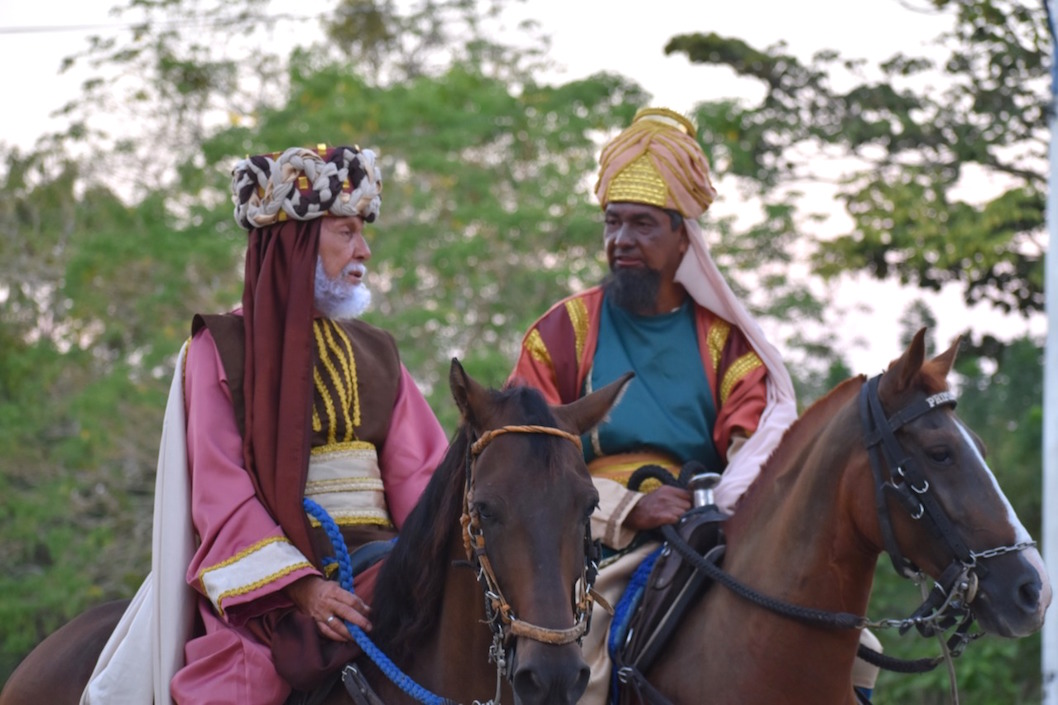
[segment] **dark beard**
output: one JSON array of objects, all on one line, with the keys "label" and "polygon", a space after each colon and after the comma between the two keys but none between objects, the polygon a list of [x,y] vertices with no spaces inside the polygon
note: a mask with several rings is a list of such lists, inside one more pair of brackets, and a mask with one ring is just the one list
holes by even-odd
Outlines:
[{"label": "dark beard", "polygon": [[661,272],[642,267],[641,269],[621,269],[611,272],[604,280],[602,285],[606,293],[616,305],[632,313],[640,315],[649,315],[655,311],[660,290]]}]

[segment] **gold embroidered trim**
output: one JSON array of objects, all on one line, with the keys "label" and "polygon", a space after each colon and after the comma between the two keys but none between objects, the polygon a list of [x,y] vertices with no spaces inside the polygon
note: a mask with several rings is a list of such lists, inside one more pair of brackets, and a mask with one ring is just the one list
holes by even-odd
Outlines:
[{"label": "gold embroidered trim", "polygon": [[202,582],[202,578],[208,573],[225,567],[238,561],[268,545],[275,543],[291,543],[286,537],[280,536],[275,537],[271,537],[255,543],[239,552],[233,556],[217,564],[201,570],[199,574],[199,581]]},{"label": "gold embroidered trim", "polygon": [[[320,362],[329,374],[338,398],[338,407],[345,418],[346,435],[348,432],[350,401],[347,395],[350,373],[348,364],[336,346],[330,322],[317,320],[314,325],[314,332],[316,336]],[[327,391],[321,380],[317,380],[317,389],[324,398],[328,413],[332,413],[333,400],[327,398]],[[336,427],[333,422],[328,433],[328,443],[337,442]],[[335,361],[341,366],[341,374],[336,370]],[[343,436],[342,441],[350,439]]]},{"label": "gold embroidered trim", "polygon": [[311,564],[307,562],[301,562],[296,564],[292,565],[254,582],[249,585],[223,592],[217,598],[216,603],[218,607],[218,612],[222,617],[224,613],[223,604],[224,600],[236,596],[246,594],[275,581],[291,573],[304,568],[312,568]]},{"label": "gold embroidered trim", "polygon": [[384,485],[381,479],[375,478],[357,478],[340,478],[306,482],[305,495],[309,496],[329,493],[363,491],[384,491]]},{"label": "gold embroidered trim", "polygon": [[[394,524],[383,514],[352,513],[348,514],[336,514],[331,516],[337,526],[360,526],[367,525],[378,526],[388,528],[394,528]],[[314,518],[309,517],[310,524],[313,528],[317,528],[321,526],[320,522]]]},{"label": "gold embroidered trim", "polygon": [[528,334],[523,344],[524,348],[536,362],[547,365],[550,368],[552,364],[549,352],[538,330],[534,328]]},{"label": "gold embroidered trim", "polygon": [[310,454],[315,457],[320,457],[330,455],[371,456],[372,452],[377,454],[376,448],[374,444],[366,441],[348,441],[339,443],[330,443],[312,448]]},{"label": "gold embroidered trim", "polygon": [[724,375],[720,391],[720,401],[721,405],[725,402],[735,385],[751,371],[763,365],[762,361],[756,353],[751,351],[741,356],[730,365]]},{"label": "gold embroidered trim", "polygon": [[720,362],[723,350],[726,345],[731,328],[729,323],[721,319],[717,319],[710,328],[707,335],[707,344],[712,364],[714,370],[719,370]]},{"label": "gold embroidered trim", "polygon": [[[348,358],[343,357],[340,350],[336,348],[335,352],[344,365],[348,364],[347,373],[348,387],[352,402],[352,425],[354,429],[361,425],[361,413],[358,389],[358,380],[356,363],[352,343],[344,329],[330,321],[330,326],[340,339]],[[355,429],[353,435],[345,439],[347,441],[355,438]]]},{"label": "gold embroidered trim", "polygon": [[582,357],[589,329],[589,320],[587,307],[583,300],[579,298],[575,298],[566,302],[566,309],[574,331],[575,339],[576,359],[578,366]]},{"label": "gold embroidered trim", "polygon": [[644,152],[613,177],[608,187],[605,202],[632,202],[649,204],[664,209],[668,200],[668,187],[648,155]]},{"label": "gold embroidered trim", "polygon": [[[360,405],[355,357],[351,342],[343,329],[332,321],[324,319],[314,321],[314,332],[320,362],[313,371],[315,387],[320,397],[329,424],[327,430],[327,445],[349,442],[356,438],[355,428],[360,425]],[[312,422],[315,433],[323,430],[323,422],[314,406]],[[328,389],[321,371],[321,367],[326,373],[338,398],[336,403]],[[339,413],[343,423],[342,438],[338,439]]]}]

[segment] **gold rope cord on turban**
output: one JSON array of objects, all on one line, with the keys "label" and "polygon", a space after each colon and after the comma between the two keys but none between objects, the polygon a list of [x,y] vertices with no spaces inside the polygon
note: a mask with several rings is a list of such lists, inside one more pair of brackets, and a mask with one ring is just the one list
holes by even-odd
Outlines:
[{"label": "gold rope cord on turban", "polygon": [[604,147],[600,160],[600,172],[595,191],[603,209],[609,202],[636,202],[674,210],[689,218],[698,218],[715,199],[716,192],[711,183],[709,166],[698,142],[694,125],[684,116],[665,108],[644,108],[637,112],[631,125]]}]

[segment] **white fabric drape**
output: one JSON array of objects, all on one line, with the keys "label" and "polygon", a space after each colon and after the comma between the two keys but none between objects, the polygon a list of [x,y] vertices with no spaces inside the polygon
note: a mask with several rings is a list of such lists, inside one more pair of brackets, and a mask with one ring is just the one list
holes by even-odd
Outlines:
[{"label": "white fabric drape", "polygon": [[183,665],[183,649],[192,632],[196,595],[186,583],[186,570],[194,551],[194,537],[190,514],[183,384],[184,361],[187,348],[185,343],[179,354],[167,404],[159,450],[155,495],[152,546],[152,568],[104,648],[80,701],[83,705],[172,705],[168,683]]},{"label": "white fabric drape", "polygon": [[786,430],[797,416],[794,388],[788,372],[777,349],[768,342],[758,324],[737,298],[711,258],[700,225],[693,219],[685,219],[690,245],[674,277],[696,302],[739,328],[743,333],[768,370],[766,406],[756,431],[729,461],[714,492],[717,505],[725,512],[731,512],[735,504],[758,475],[761,467],[778,444]]}]

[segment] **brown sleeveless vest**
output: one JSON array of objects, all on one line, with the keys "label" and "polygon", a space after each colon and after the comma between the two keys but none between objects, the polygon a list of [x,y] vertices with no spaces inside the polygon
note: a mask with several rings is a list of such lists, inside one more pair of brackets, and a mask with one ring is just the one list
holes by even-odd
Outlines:
[{"label": "brown sleeveless vest", "polygon": [[[372,443],[380,453],[387,438],[401,378],[400,361],[395,342],[389,333],[361,321],[337,322],[348,337],[353,349],[361,421],[355,430],[357,440]],[[245,399],[243,394],[245,341],[242,315],[228,314],[195,314],[192,324],[192,337],[204,327],[208,329],[214,340],[227,378],[233,401],[233,410],[240,433],[245,435]],[[370,541],[391,538],[397,534],[393,529],[380,526],[342,526],[342,532],[350,551]],[[320,557],[333,555],[333,551],[322,528],[312,531],[313,545]],[[327,444],[327,428],[313,431],[312,448]],[[314,406],[319,402],[319,391],[314,391]]]}]

